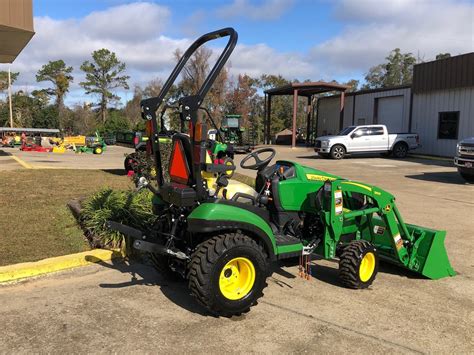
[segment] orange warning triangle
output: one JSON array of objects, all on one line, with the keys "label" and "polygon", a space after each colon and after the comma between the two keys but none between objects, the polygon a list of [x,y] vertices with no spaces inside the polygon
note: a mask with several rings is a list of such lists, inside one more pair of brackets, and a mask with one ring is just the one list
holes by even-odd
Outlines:
[{"label": "orange warning triangle", "polygon": [[177,140],[174,143],[170,164],[169,171],[171,180],[183,184],[187,184],[189,179],[189,170],[187,162],[184,153],[181,141]]}]

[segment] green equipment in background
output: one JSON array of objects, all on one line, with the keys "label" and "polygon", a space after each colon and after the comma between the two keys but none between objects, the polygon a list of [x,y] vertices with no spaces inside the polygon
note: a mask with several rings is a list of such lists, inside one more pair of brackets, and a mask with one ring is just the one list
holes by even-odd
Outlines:
[{"label": "green equipment in background", "polygon": [[100,136],[98,132],[96,132],[95,136],[87,137],[86,138],[86,144],[83,146],[79,146],[75,148],[76,153],[86,153],[100,155],[105,151],[107,146],[106,145],[104,139]]},{"label": "green equipment in background", "polygon": [[250,143],[246,141],[245,136],[246,131],[244,127],[242,127],[242,115],[228,114],[222,119],[220,131],[222,132],[223,136],[224,142],[233,145],[233,151],[237,153],[238,152],[244,153],[251,152],[253,148]]}]

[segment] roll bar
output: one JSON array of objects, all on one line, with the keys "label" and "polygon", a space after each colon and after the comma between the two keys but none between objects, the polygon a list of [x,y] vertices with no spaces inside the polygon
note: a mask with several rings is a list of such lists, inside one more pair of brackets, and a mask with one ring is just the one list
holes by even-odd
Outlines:
[{"label": "roll bar", "polygon": [[[197,94],[193,96],[195,104],[196,111],[208,92],[230,56],[237,43],[238,35],[234,29],[229,27],[205,34],[195,41],[185,52],[168,78],[158,96],[152,98],[141,100],[142,117],[147,120],[156,119],[156,112],[164,101],[165,97],[190,58],[197,49],[207,42],[220,38],[229,36],[228,43],[216,62],[214,66],[199,90]],[[189,114],[184,116],[195,121],[197,115]],[[189,109],[185,111],[191,111]]]},{"label": "roll bar", "polygon": [[[205,97],[236,46],[238,35],[234,29],[229,27],[205,34],[196,40],[186,51],[180,59],[167,80],[157,97],[145,99],[141,101],[141,107],[142,117],[151,122],[152,130],[152,135],[151,139],[157,174],[157,181],[160,188],[163,184],[163,176],[161,160],[157,116],[157,111],[164,102],[166,96],[179,75],[188,61],[197,49],[207,42],[224,37],[229,37],[227,44],[196,95],[182,97],[178,100],[181,122],[186,121],[190,122],[191,127],[196,126],[198,115],[197,113]],[[201,142],[201,137],[196,141],[193,133],[191,141],[196,153],[192,154],[192,162],[196,183],[196,188],[198,195],[202,195],[201,177],[199,171],[201,163],[205,161],[205,146]],[[202,129],[201,134],[206,134]]]}]

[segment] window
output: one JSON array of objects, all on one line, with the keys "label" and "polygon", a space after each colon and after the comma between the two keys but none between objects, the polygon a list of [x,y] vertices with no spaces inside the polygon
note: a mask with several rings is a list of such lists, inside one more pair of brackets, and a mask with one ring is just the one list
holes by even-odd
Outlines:
[{"label": "window", "polygon": [[360,128],[353,132],[354,137],[358,137],[365,136],[369,135],[369,130],[366,128]]},{"label": "window", "polygon": [[371,127],[370,132],[369,134],[372,135],[382,135],[384,134],[384,130],[383,127]]},{"label": "window", "polygon": [[459,111],[452,111],[450,112],[439,112],[438,139],[457,139],[458,137],[459,115]]}]

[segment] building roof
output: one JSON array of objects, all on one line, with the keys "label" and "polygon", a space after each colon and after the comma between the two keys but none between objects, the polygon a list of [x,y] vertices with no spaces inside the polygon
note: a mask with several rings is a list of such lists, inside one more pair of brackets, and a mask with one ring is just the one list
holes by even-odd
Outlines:
[{"label": "building roof", "polygon": [[413,92],[416,93],[428,92],[436,90],[440,90],[453,89],[467,87],[474,87],[474,52],[464,54],[415,65],[413,76]]},{"label": "building roof", "polygon": [[0,127],[0,132],[16,132],[35,133],[60,133],[60,130],[58,129],[35,128],[23,128],[19,127],[15,128],[5,127]]},{"label": "building roof", "polygon": [[318,81],[318,82],[293,83],[279,87],[266,90],[264,94],[271,95],[293,95],[294,90],[298,90],[298,95],[303,96],[310,97],[316,94],[332,91],[340,91],[345,92],[349,87],[349,86],[332,83]]},{"label": "building roof", "polygon": [[32,0],[0,0],[0,63],[12,63],[34,35],[33,23]]}]

